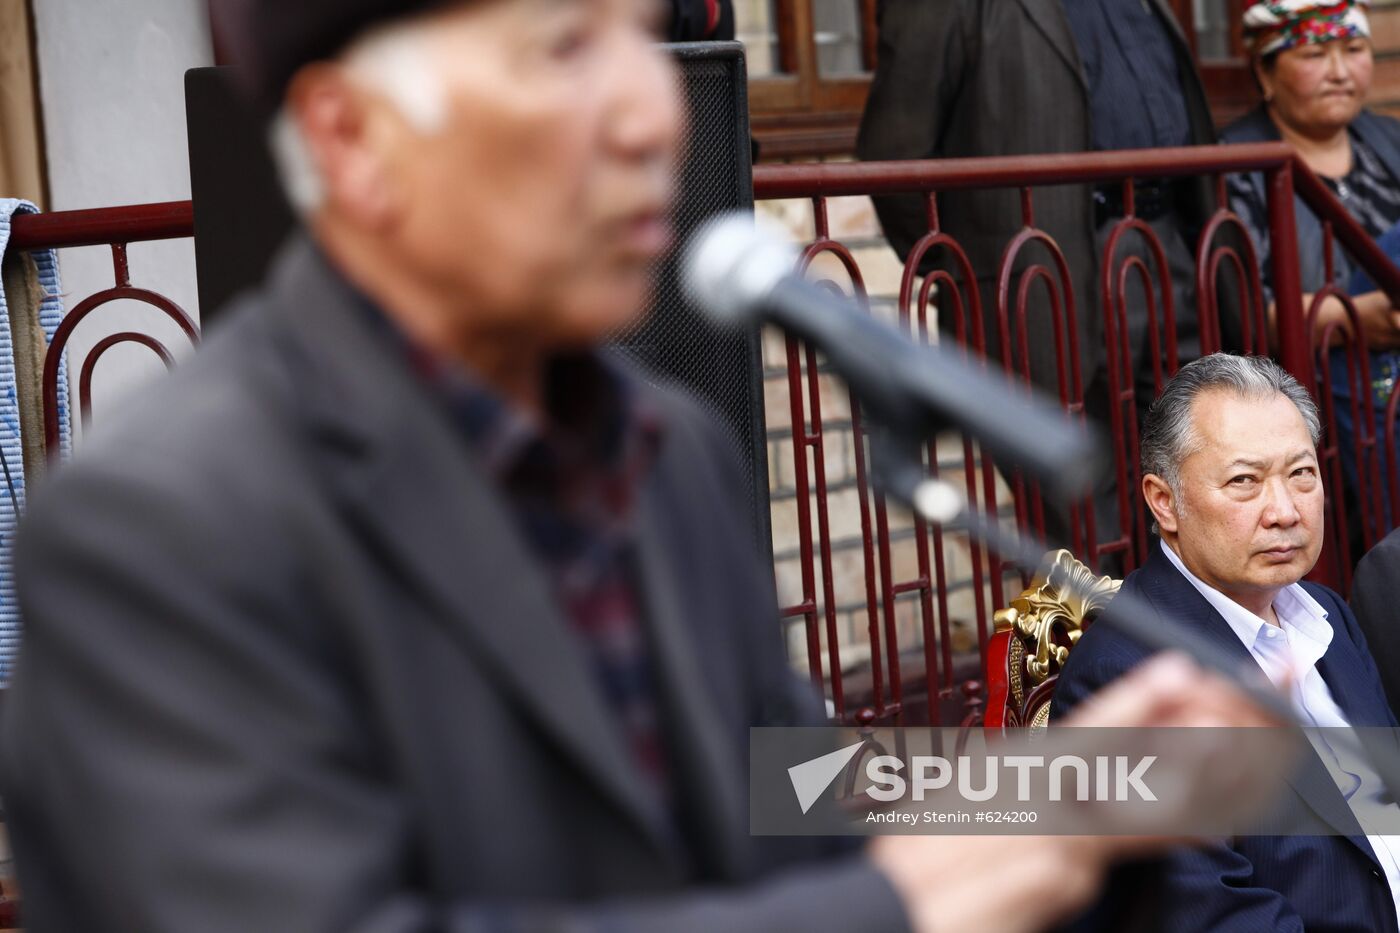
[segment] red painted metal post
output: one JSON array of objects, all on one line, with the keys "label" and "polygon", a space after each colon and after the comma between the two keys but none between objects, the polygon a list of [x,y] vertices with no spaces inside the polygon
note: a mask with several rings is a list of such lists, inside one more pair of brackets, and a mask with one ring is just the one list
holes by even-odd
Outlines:
[{"label": "red painted metal post", "polygon": [[[1272,266],[1276,313],[1275,328],[1278,340],[1278,361],[1316,396],[1318,392],[1311,356],[1308,324],[1302,304],[1303,295],[1298,262],[1298,246],[1294,205],[1294,167],[1291,161],[1266,172],[1270,234],[1273,259]],[[1324,538],[1323,552],[1309,578],[1335,588],[1341,588],[1344,584],[1337,559],[1337,548]]]},{"label": "red painted metal post", "polygon": [[1274,292],[1276,304],[1276,330],[1278,337],[1279,363],[1304,385],[1316,391],[1302,300],[1303,293],[1298,263],[1298,245],[1294,207],[1293,163],[1289,162],[1266,171],[1266,178]]}]

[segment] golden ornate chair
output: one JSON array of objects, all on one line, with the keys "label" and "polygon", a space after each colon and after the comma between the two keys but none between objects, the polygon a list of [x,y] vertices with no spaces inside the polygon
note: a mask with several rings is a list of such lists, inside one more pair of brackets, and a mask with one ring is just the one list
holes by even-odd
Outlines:
[{"label": "golden ornate chair", "polygon": [[1012,601],[1009,607],[995,612],[995,632],[989,643],[986,665],[987,699],[984,728],[1001,731],[1028,728],[1034,733],[1048,726],[1050,702],[1059,671],[1082,634],[1118,591],[1122,581],[1094,574],[1067,550],[1048,552],[1027,589]]}]

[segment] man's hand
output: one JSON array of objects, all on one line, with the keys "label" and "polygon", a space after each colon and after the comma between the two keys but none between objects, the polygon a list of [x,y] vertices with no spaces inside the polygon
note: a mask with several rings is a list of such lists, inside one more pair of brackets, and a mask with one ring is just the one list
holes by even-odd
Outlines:
[{"label": "man's hand", "polygon": [[[1108,865],[1119,857],[1164,849],[1184,841],[1174,837],[1075,836],[1016,837],[1012,836],[960,837],[887,836],[874,839],[868,853],[902,897],[915,931],[926,933],[1028,933],[1044,929],[1088,904],[1097,892]],[[1281,725],[1222,678],[1201,670],[1183,656],[1167,654],[1154,659],[1120,679],[1080,706],[1064,725],[1107,727],[1244,727]],[[1210,781],[1247,790],[1246,765],[1237,776],[1211,774]]]}]

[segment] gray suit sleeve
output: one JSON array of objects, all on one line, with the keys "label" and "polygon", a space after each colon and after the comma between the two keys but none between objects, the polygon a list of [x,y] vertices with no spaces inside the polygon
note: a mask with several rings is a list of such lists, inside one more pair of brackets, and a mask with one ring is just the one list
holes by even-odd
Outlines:
[{"label": "gray suit sleeve", "polygon": [[902,930],[907,924],[894,891],[865,857],[859,855],[788,873],[749,888],[697,890],[668,898],[581,904],[445,903],[429,897],[413,871],[411,804],[374,748],[372,713],[355,692],[353,667],[325,632],[299,614],[292,547],[262,502],[234,502],[197,482],[159,482],[143,474],[72,467],[40,497],[22,535],[17,567],[27,631],[23,655],[3,710],[0,771],[30,931],[104,930],[113,933],[243,933],[257,931],[412,933],[502,930]]},{"label": "gray suit sleeve", "polygon": [[[857,157],[866,161],[925,159],[937,156],[977,41],[962,0],[883,0],[879,20],[878,62],[857,139]],[[928,230],[923,197],[916,195],[875,198],[875,204],[885,234],[902,259]]]}]

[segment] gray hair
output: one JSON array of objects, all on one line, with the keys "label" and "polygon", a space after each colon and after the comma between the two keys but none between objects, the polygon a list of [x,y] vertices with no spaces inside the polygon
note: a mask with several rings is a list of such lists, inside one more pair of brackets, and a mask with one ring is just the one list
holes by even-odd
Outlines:
[{"label": "gray hair", "polygon": [[[431,64],[423,44],[428,31],[419,20],[408,20],[371,30],[353,43],[338,59],[356,82],[383,95],[414,129],[426,136],[435,134],[445,122],[448,106],[446,88]],[[285,192],[293,208],[301,215],[313,213],[325,202],[324,182],[301,133],[288,108],[284,106],[274,118],[269,131],[269,145]]]},{"label": "gray hair", "polygon": [[1315,447],[1321,439],[1321,421],[1317,405],[1308,391],[1290,374],[1269,357],[1213,353],[1185,365],[1168,382],[1146,416],[1140,443],[1142,473],[1160,476],[1179,500],[1180,465],[1197,449],[1199,442],[1193,429],[1191,414],[1193,403],[1203,393],[1210,390],[1225,390],[1248,399],[1265,400],[1281,394],[1293,403],[1302,417]]}]

